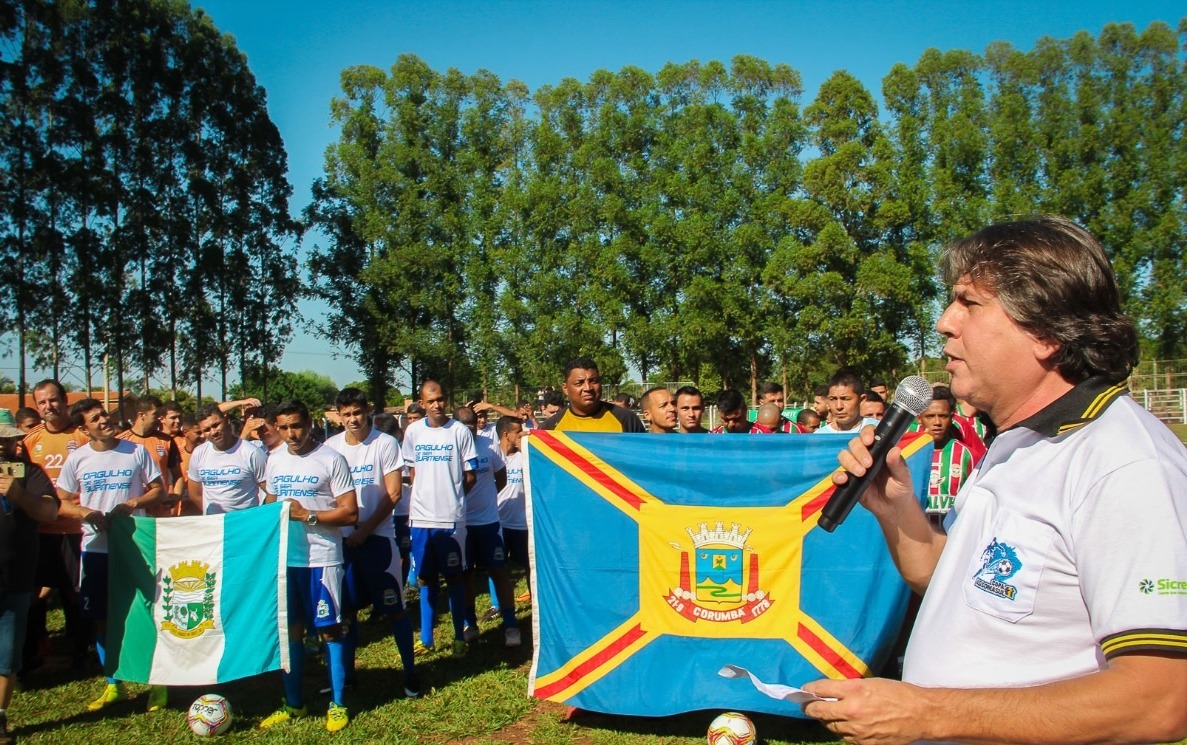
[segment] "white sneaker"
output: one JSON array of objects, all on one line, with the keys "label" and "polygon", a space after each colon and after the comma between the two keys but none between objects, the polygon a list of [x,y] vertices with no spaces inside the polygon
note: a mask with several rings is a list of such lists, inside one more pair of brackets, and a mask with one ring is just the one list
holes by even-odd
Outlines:
[{"label": "white sneaker", "polygon": [[522,646],[521,633],[519,628],[507,628],[505,631],[505,647],[512,648]]}]

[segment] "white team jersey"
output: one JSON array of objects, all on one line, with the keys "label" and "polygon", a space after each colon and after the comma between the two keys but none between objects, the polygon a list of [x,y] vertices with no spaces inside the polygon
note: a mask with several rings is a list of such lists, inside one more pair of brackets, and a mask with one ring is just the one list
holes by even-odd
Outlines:
[{"label": "white team jersey", "polygon": [[[82,506],[105,513],[109,512],[118,505],[141,496],[145,493],[147,485],[161,476],[159,469],[149,452],[141,445],[125,440],[119,440],[113,449],[100,452],[93,450],[91,442],[81,446],[67,456],[59,474],[56,486],[71,494],[78,494]],[[81,550],[92,553],[108,553],[108,539],[106,531],[99,531],[83,520]],[[143,517],[144,510],[136,510],[132,514]]]},{"label": "white team jersey", "polygon": [[505,468],[505,463],[500,447],[487,438],[479,436],[475,442],[477,453],[476,484],[466,496],[466,522],[468,526],[484,525],[499,522],[498,501],[498,490],[494,474]]},{"label": "white team jersey", "polygon": [[477,468],[477,453],[473,437],[469,429],[451,418],[439,427],[430,427],[426,418],[412,424],[407,428],[403,445],[403,454],[406,465],[415,470],[410,507],[410,525],[416,527],[441,528],[454,528],[465,520],[465,496],[463,490],[464,473]]},{"label": "white team jersey", "polygon": [[193,451],[187,473],[187,478],[202,485],[203,514],[218,514],[256,506],[259,502],[259,484],[264,481],[267,457],[261,449],[253,446],[241,439],[236,439],[235,443],[225,450],[219,450],[210,442],[204,442]]},{"label": "white team jersey", "polygon": [[521,450],[505,457],[506,475],[507,479],[506,484],[498,495],[498,511],[501,527],[518,530],[527,530],[526,504],[523,473],[523,454]]},{"label": "white team jersey", "polygon": [[496,443],[498,442],[497,426],[494,422],[478,430],[478,436],[484,438],[488,439]]},{"label": "white team jersey", "polygon": [[[325,511],[337,508],[337,498],[354,490],[349,467],[343,456],[336,451],[320,444],[304,455],[294,455],[287,447],[273,451],[268,459],[266,470],[266,491],[280,500],[291,499],[309,511]],[[343,563],[341,531],[338,526],[300,524],[290,527],[288,565],[296,567],[313,567],[337,565]]]},{"label": "white team jersey", "polygon": [[816,430],[816,434],[854,434],[860,432],[865,426],[870,425],[877,427],[880,421],[869,416],[860,419],[858,423],[853,428],[844,430],[835,428],[832,423],[825,422]]},{"label": "white team jersey", "polygon": [[[325,444],[343,455],[349,465],[358,503],[359,513],[358,520],[360,524],[369,519],[379,507],[390,500],[383,477],[398,470],[402,479],[404,465],[400,445],[394,437],[372,428],[365,440],[356,445],[347,444],[345,432],[332,436]],[[383,519],[373,531],[373,535],[389,537],[394,537],[394,527],[391,519]],[[344,526],[341,531],[345,537],[354,531],[354,526]]]}]

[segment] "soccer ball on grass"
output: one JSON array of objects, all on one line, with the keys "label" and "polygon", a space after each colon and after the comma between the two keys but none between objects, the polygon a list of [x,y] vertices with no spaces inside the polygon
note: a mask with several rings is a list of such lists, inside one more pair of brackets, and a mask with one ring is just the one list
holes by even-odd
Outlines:
[{"label": "soccer ball on grass", "polygon": [[735,712],[725,712],[716,717],[709,726],[707,734],[707,741],[709,745],[748,745],[757,742],[755,726],[751,720],[743,714]]},{"label": "soccer ball on grass", "polygon": [[201,736],[209,736],[222,734],[230,728],[232,721],[232,709],[230,703],[223,696],[216,694],[204,694],[194,701],[187,714],[187,723],[194,734]]}]

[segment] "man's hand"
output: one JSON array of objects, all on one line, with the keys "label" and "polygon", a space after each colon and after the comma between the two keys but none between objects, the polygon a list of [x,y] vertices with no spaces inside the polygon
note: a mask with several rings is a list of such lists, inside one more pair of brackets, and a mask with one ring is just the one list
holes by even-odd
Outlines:
[{"label": "man's hand", "polygon": [[902,745],[927,738],[923,728],[928,715],[922,708],[922,688],[887,679],[873,678],[850,680],[820,680],[805,685],[803,689],[823,698],[835,698],[837,701],[814,701],[803,706],[804,712],[817,719],[830,731],[847,742],[865,745]]},{"label": "man's hand", "polygon": [[286,499],[290,506],[289,511],[289,516],[290,520],[304,522],[305,520],[311,512],[296,500],[292,499]]},{"label": "man's hand", "polygon": [[[861,503],[877,517],[891,517],[900,503],[915,501],[913,482],[908,468],[899,448],[895,447],[888,451],[885,466],[862,495]],[[840,452],[837,459],[844,470],[833,473],[833,483],[839,486],[847,482],[850,474],[861,478],[873,465],[873,459],[868,449],[874,442],[875,426],[869,425],[862,428],[858,436],[850,440],[848,449]]]},{"label": "man's hand", "polygon": [[356,548],[362,545],[365,541],[367,537],[367,532],[357,529],[343,539],[344,545],[351,548]]},{"label": "man's hand", "polygon": [[82,522],[89,524],[96,530],[101,532],[107,530],[108,524],[107,516],[103,513],[98,511],[92,511],[82,518]]},{"label": "man's hand", "polygon": [[17,481],[12,475],[4,473],[0,473],[0,494],[2,494],[6,497],[15,496],[13,491],[14,485],[19,489],[19,485]]}]

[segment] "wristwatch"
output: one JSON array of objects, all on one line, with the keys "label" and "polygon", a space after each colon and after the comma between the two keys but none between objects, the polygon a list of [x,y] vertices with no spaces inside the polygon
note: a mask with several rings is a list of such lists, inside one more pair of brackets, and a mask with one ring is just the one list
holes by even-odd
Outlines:
[{"label": "wristwatch", "polygon": [[318,525],[319,522],[318,513],[312,510],[305,518],[305,523],[309,525]]}]

